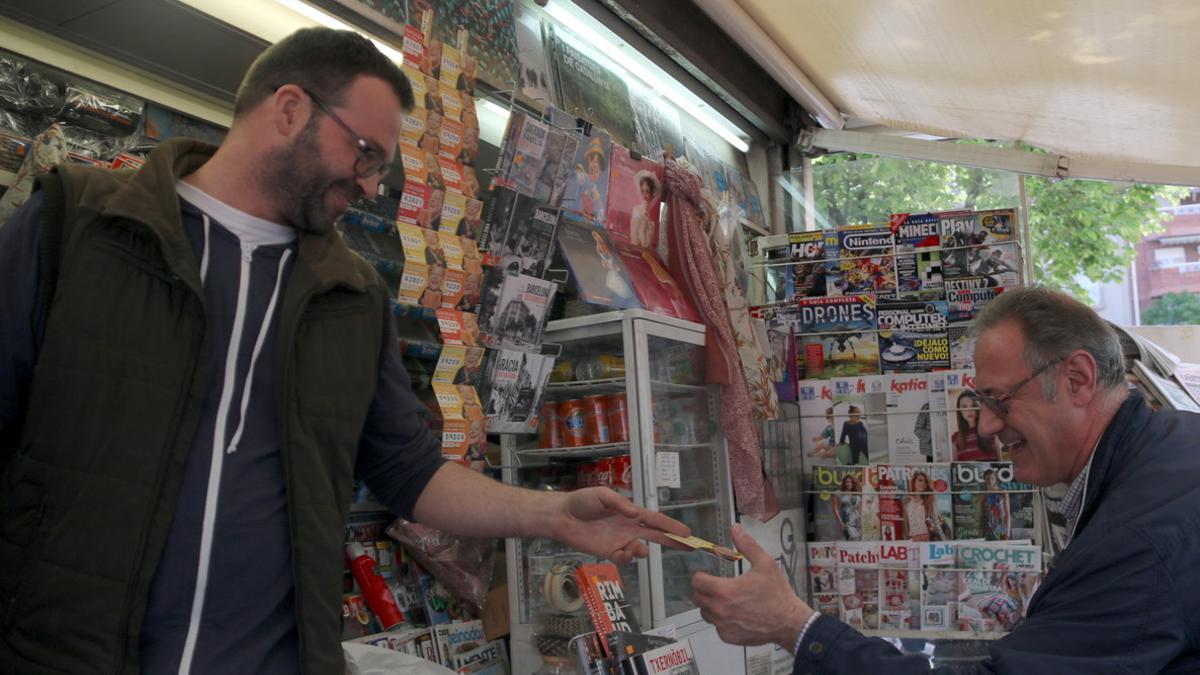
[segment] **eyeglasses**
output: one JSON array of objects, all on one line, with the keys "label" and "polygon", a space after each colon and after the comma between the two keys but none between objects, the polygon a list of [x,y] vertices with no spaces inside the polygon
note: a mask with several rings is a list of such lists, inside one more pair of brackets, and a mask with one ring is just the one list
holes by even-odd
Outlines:
[{"label": "eyeglasses", "polygon": [[1015,385],[1006,393],[999,396],[995,396],[978,391],[974,392],[979,403],[988,408],[993,414],[1002,419],[1006,417],[1009,412],[1007,402],[1011,399],[1024,387],[1040,375],[1063,361],[1063,358],[1057,358],[1036,369],[1033,373]]},{"label": "eyeglasses", "polygon": [[388,173],[389,168],[386,152],[382,151],[378,146],[365,139],[340,118],[337,114],[318,97],[303,87],[297,85],[316,105],[323,112],[345,130],[354,140],[358,155],[354,168],[356,175],[361,178],[382,177]]}]

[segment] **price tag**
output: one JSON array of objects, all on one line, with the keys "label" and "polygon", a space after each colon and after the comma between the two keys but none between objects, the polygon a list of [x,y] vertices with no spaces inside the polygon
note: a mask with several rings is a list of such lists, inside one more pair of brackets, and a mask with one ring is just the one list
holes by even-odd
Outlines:
[{"label": "price tag", "polygon": [[657,470],[657,484],[662,487],[675,488],[681,487],[681,478],[679,462],[679,453],[675,452],[656,452]]}]

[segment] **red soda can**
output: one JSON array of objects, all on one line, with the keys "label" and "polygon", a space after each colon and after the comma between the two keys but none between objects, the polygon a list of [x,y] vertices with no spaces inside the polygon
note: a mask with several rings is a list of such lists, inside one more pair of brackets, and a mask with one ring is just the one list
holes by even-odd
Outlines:
[{"label": "red soda can", "polygon": [[633,493],[632,472],[632,463],[630,455],[623,455],[614,458],[614,489],[620,494],[628,498],[632,498]]},{"label": "red soda can", "polygon": [[608,423],[611,441],[615,443],[623,443],[629,441],[627,398],[626,393],[618,393],[607,396],[608,416]]},{"label": "red soda can", "polygon": [[579,399],[568,399],[559,404],[559,418],[564,442],[562,447],[577,447],[589,445],[588,433],[586,427],[584,400]]},{"label": "red soda can", "polygon": [[539,448],[558,448],[564,446],[563,431],[559,418],[559,405],[554,402],[546,402],[541,406],[539,414]]},{"label": "red soda can", "polygon": [[601,487],[614,488],[614,475],[613,458],[602,458],[596,461],[596,480],[595,485]]},{"label": "red soda can", "polygon": [[593,445],[606,444],[612,442],[608,423],[608,408],[605,395],[593,395],[583,398],[585,414],[586,430],[589,443]]}]

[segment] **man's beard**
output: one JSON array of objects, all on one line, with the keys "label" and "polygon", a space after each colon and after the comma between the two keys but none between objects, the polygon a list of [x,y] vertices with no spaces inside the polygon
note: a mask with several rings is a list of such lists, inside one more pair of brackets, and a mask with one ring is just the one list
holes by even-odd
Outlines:
[{"label": "man's beard", "polygon": [[327,204],[327,198],[332,194],[342,194],[350,204],[362,197],[362,191],[353,177],[339,178],[323,168],[324,162],[316,137],[318,119],[314,116],[292,144],[268,157],[260,172],[262,188],[279,207],[284,223],[304,232],[321,235],[328,232],[336,219],[343,214],[344,210]]}]

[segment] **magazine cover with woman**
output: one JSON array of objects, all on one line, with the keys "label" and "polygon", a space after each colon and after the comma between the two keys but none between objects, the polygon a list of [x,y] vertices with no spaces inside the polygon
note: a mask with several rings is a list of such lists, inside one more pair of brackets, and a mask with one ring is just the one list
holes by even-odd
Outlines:
[{"label": "magazine cover with woman", "polygon": [[573,281],[581,299],[585,302],[618,309],[638,309],[642,307],[627,270],[619,254],[603,230],[594,226],[580,215],[564,209],[560,214],[560,220],[556,237],[563,257],[569,267]]},{"label": "magazine cover with woman", "polygon": [[653,249],[658,245],[660,214],[663,197],[663,166],[659,163],[639,156],[635,158],[629,149],[619,144],[612,144],[607,207],[605,226],[615,238],[633,245]]},{"label": "magazine cover with woman", "polygon": [[992,439],[979,434],[979,412],[980,404],[975,390],[974,370],[947,371],[945,375],[946,405],[951,449],[953,461],[998,461],[1002,459],[1000,449]]}]

